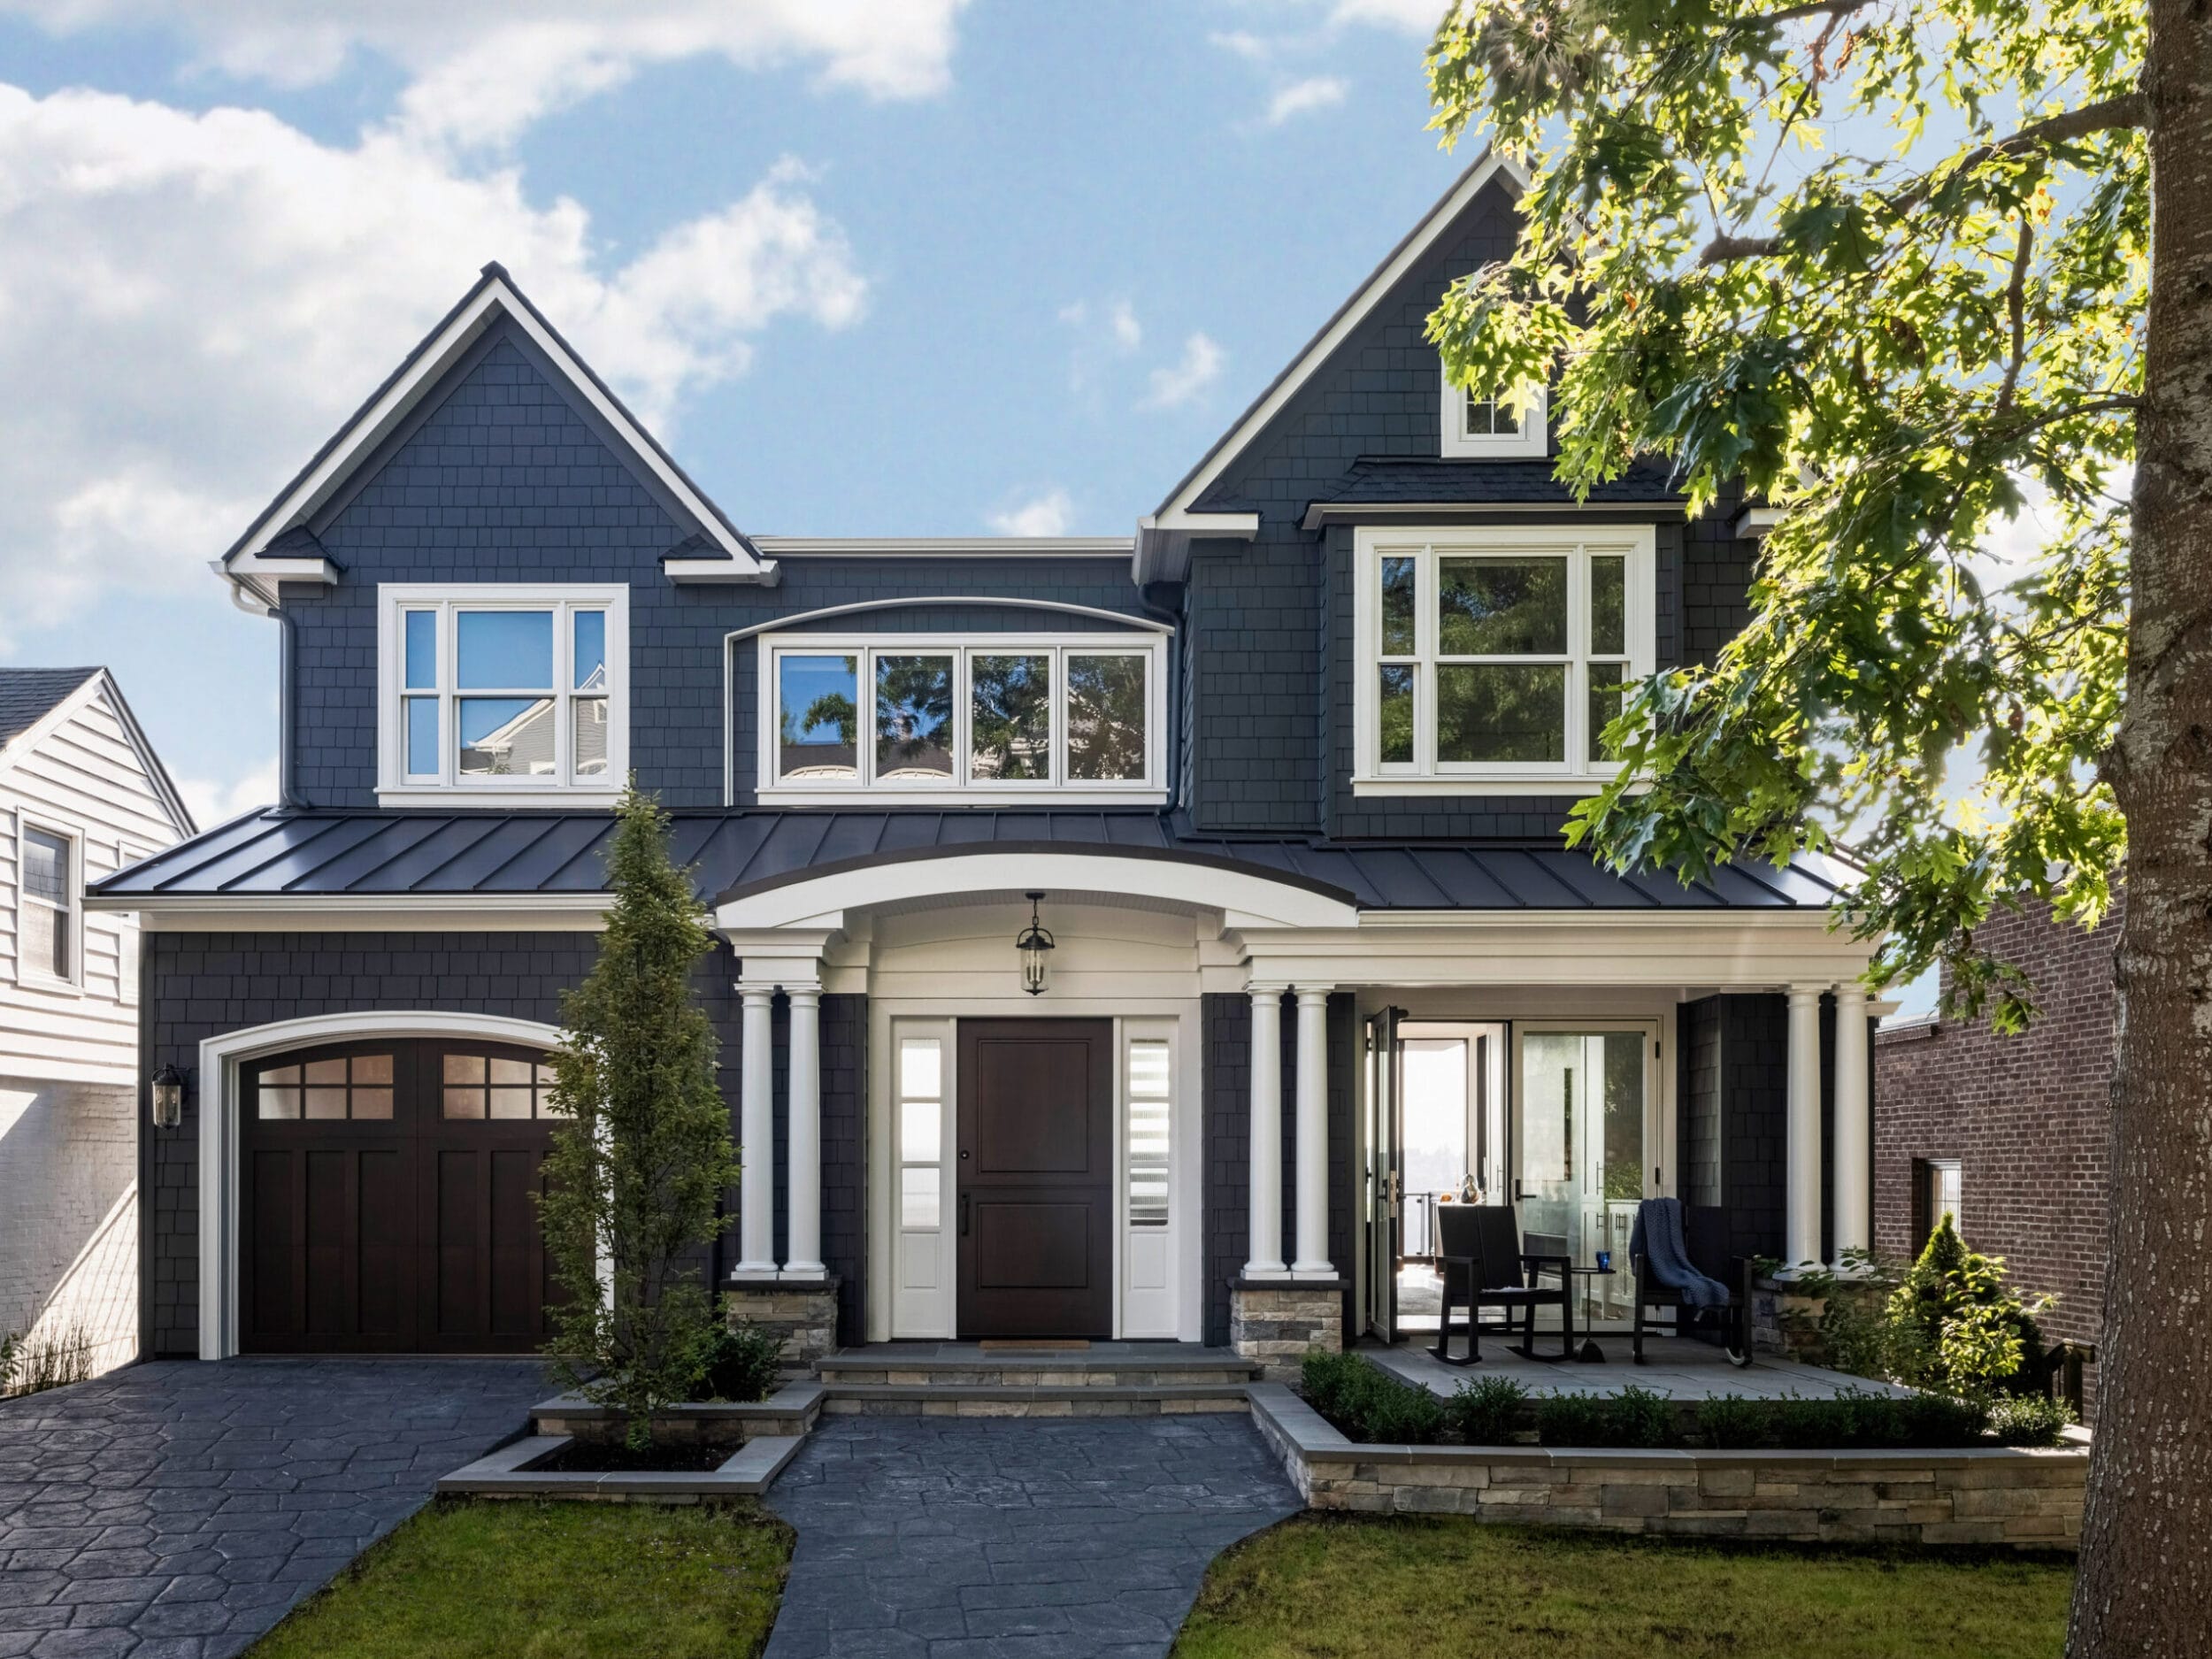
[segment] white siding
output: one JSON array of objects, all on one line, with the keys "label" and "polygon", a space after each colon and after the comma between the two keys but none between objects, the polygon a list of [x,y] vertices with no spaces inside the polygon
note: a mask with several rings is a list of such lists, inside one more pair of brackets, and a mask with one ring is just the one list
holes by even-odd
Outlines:
[{"label": "white siding", "polygon": [[57,986],[20,971],[17,856],[23,820],[66,833],[78,841],[83,882],[92,882],[176,841],[180,835],[122,721],[103,690],[0,768],[0,1076],[133,1087],[137,1079],[135,917],[81,910],[76,984]]}]

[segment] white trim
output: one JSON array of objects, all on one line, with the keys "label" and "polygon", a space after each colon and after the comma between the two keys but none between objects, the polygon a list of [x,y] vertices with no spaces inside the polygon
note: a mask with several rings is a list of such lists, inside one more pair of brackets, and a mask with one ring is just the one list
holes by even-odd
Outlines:
[{"label": "white trim", "polygon": [[1548,454],[1548,395],[1547,387],[1536,385],[1521,411],[1519,429],[1510,434],[1475,434],[1467,429],[1468,389],[1453,380],[1448,365],[1439,364],[1441,380],[1440,452],[1446,458],[1541,458]]},{"label": "white trim", "polygon": [[1740,540],[1762,538],[1779,524],[1783,517],[1782,509],[1763,506],[1750,506],[1742,509],[1734,523],[1734,535]]},{"label": "white trim", "polygon": [[[378,672],[377,709],[378,802],[380,806],[451,806],[612,805],[628,772],[629,662],[627,627],[628,587],[618,583],[378,583],[377,587]],[[455,722],[460,703],[466,698],[550,695],[554,706],[554,772],[540,782],[518,776],[475,782],[457,775]],[[457,615],[498,610],[551,611],[552,653],[550,693],[460,687],[457,677]],[[604,698],[609,716],[606,771],[586,780],[571,780],[571,712],[581,696]],[[434,699],[440,711],[437,778],[405,773],[404,703],[411,695]],[[595,611],[604,612],[605,686],[583,695],[574,686],[571,661],[574,614]],[[404,615],[423,611],[436,615],[436,685],[426,690],[404,687]]]},{"label": "white trim", "polygon": [[762,552],[780,555],[860,557],[903,556],[1097,557],[1127,556],[1134,547],[1133,536],[826,537],[757,534],[749,538]]},{"label": "white trim", "polygon": [[[1108,634],[868,634],[765,632],[757,633],[755,792],[763,804],[968,806],[1011,804],[1160,804],[1165,802],[1167,633],[1158,629]],[[970,777],[970,660],[974,654],[1050,655],[1050,777],[1013,781],[979,780]],[[949,656],[954,659],[950,780],[941,783],[902,783],[874,778],[874,704],[872,654]],[[1070,655],[1141,657],[1145,668],[1146,751],[1143,776],[1132,780],[1071,780],[1065,777],[1068,735],[1066,657]],[[856,658],[855,779],[780,780],[779,768],[780,710],[776,669],[779,656],[850,656]]]},{"label": "white trim", "polygon": [[1629,522],[1681,521],[1687,516],[1683,500],[1655,500],[1447,502],[1312,502],[1308,507],[1300,525],[1308,533],[1337,522],[1358,523],[1411,521],[1440,525],[1459,525],[1490,517],[1526,517],[1604,521],[1609,518]]},{"label": "white trim", "polygon": [[[20,988],[70,996],[84,995],[86,988],[84,950],[86,832],[27,806],[18,806],[15,812],[13,979]],[[65,926],[69,973],[58,976],[29,965],[24,954],[23,909],[28,903],[59,911]],[[28,833],[35,830],[64,842],[65,850],[65,886],[69,896],[65,905],[59,906],[28,895],[25,875]],[[119,1001],[127,1004],[135,1002],[135,986],[121,986]]]},{"label": "white trim", "polygon": [[241,1137],[238,1075],[242,1063],[264,1054],[355,1037],[460,1037],[548,1048],[559,1046],[563,1035],[557,1027],[511,1018],[442,1010],[364,1011],[295,1018],[234,1030],[201,1041],[194,1079],[198,1113],[198,1346],[202,1360],[227,1359],[238,1351],[239,1154]]},{"label": "white trim", "polygon": [[1164,522],[1187,511],[1273,419],[1372,311],[1423,259],[1475,197],[1502,174],[1517,191],[1527,184],[1530,175],[1515,162],[1490,150],[1471,165],[1426,215],[1227,433],[1221,437],[1153,518]]},{"label": "white trim", "polygon": [[[341,430],[319,460],[254,521],[225,565],[237,574],[273,565],[261,557],[278,536],[309,521],[341,491],[359,463],[403,424],[448,370],[502,317],[508,319],[542,352],[575,393],[588,403],[749,580],[772,581],[774,565],[759,560],[652,441],[521,298],[503,273],[491,267],[479,288],[445,321],[400,373]],[[242,571],[241,559],[259,561]]]},{"label": "white trim", "polygon": [[145,931],[156,933],[250,931],[286,932],[378,932],[400,925],[428,931],[470,932],[598,932],[611,901],[603,892],[490,895],[388,894],[369,895],[196,895],[169,896],[127,894],[88,897],[86,908],[108,912],[136,912]]},{"label": "white trim", "polygon": [[834,931],[844,927],[847,914],[874,905],[925,896],[1046,891],[1059,901],[1079,903],[1082,894],[1138,894],[1202,910],[1223,911],[1234,920],[1286,928],[1357,927],[1359,912],[1345,901],[1256,874],[1169,858],[1134,858],[1102,853],[977,853],[887,861],[780,884],[732,899],[716,908],[715,926],[725,933],[807,926]]},{"label": "white trim", "polygon": [[111,672],[104,666],[91,670],[83,683],[0,748],[0,772],[4,772],[93,703],[103,698],[129,741],[150,787],[164,808],[180,840],[197,833],[196,826],[131,710]]},{"label": "white trim", "polygon": [[[1354,538],[1354,788],[1356,795],[1524,794],[1586,795],[1617,772],[1617,765],[1588,760],[1587,692],[1594,656],[1589,633],[1589,570],[1593,557],[1624,557],[1624,653],[1600,657],[1599,663],[1625,663],[1623,680],[1649,674],[1655,665],[1655,530],[1648,524],[1360,526]],[[1558,664],[1564,668],[1563,761],[1541,763],[1447,763],[1437,758],[1437,703],[1441,559],[1461,553],[1488,557],[1524,551],[1567,558],[1565,650],[1529,658],[1454,659]],[[1414,650],[1391,654],[1391,661],[1411,666],[1414,682],[1413,759],[1386,764],[1379,757],[1380,564],[1385,557],[1412,557],[1417,565]]]},{"label": "white trim", "polygon": [[[885,610],[910,609],[940,605],[1039,611],[1099,619],[1119,624],[1134,632],[1172,634],[1174,626],[1152,618],[1098,607],[1043,598],[944,595],[895,595],[828,606],[782,615],[727,633],[724,638],[726,644],[831,618]],[[957,637],[982,641],[1001,637],[990,634],[964,634]],[[1070,636],[1085,640],[1094,636]]]}]

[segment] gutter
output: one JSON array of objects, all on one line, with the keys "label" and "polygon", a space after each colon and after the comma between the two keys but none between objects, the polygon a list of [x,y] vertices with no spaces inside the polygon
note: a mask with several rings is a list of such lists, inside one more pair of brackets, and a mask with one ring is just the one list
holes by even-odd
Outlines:
[{"label": "gutter", "polygon": [[296,689],[297,620],[284,610],[274,595],[250,579],[237,575],[218,560],[211,566],[229,586],[232,603],[244,613],[275,619],[281,628],[280,684],[279,811],[293,812],[303,810],[305,804],[297,795],[295,781],[293,726]]}]

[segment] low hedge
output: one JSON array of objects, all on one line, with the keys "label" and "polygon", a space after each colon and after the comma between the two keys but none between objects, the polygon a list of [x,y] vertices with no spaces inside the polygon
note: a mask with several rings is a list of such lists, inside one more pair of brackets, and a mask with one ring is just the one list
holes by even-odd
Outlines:
[{"label": "low hedge", "polygon": [[1315,1352],[1308,1354],[1302,1366],[1302,1386],[1308,1402],[1348,1438],[1364,1443],[1431,1444],[1440,1440],[1446,1424],[1446,1405],[1426,1388],[1402,1381],[1356,1354]]}]

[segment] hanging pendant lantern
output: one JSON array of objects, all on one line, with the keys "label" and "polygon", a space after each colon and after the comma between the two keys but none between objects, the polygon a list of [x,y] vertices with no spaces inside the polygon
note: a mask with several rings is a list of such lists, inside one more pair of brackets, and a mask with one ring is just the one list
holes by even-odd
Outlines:
[{"label": "hanging pendant lantern", "polygon": [[1015,942],[1021,960],[1024,988],[1031,995],[1041,995],[1046,989],[1049,953],[1056,948],[1053,935],[1041,926],[1037,907],[1044,895],[1040,891],[1025,894],[1032,904],[1032,918]]}]

